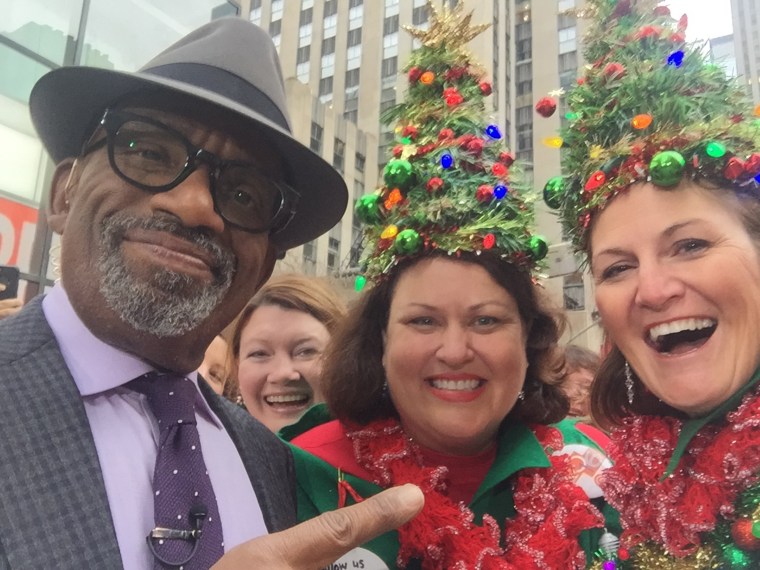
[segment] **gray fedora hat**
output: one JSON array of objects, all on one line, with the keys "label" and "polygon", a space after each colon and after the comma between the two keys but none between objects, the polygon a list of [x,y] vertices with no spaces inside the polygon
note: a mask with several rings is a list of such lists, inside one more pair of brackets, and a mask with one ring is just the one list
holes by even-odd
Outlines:
[{"label": "gray fedora hat", "polygon": [[281,251],[300,245],[323,234],[337,223],[345,211],[348,196],[345,182],[334,168],[311,150],[293,138],[289,124],[282,75],[276,50],[268,34],[250,22],[239,18],[222,18],[202,26],[181,39],[134,73],[87,67],[64,67],[47,73],[35,85],[30,97],[30,107],[33,123],[43,143],[55,162],[79,155],[82,146],[106,108],[115,103],[148,90],[159,90],[192,97],[230,113],[242,125],[250,123],[252,136],[265,137],[279,153],[287,170],[288,183],[301,195],[294,217],[286,227],[272,236],[272,240]]}]

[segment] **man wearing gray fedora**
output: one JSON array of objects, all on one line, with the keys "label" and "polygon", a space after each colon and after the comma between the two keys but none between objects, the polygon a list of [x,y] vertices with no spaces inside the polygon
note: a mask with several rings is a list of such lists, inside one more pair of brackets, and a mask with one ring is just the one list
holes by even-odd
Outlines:
[{"label": "man wearing gray fedora", "polygon": [[248,414],[216,396],[195,372],[210,341],[235,317],[270,274],[278,254],[320,236],[342,217],[347,199],[345,185],[334,169],[291,136],[277,54],[267,34],[243,19],[221,19],[201,27],[165,50],[135,74],[83,67],[60,68],[42,77],[31,92],[30,105],[34,125],[56,165],[47,222],[62,236],[61,279],[46,296],[31,300],[18,315],[0,322],[0,452],[0,569],[41,568],[72,569],[231,568],[320,568],[372,536],[401,525],[421,508],[421,492],[408,486],[284,531],[296,522],[293,467],[288,449]]}]

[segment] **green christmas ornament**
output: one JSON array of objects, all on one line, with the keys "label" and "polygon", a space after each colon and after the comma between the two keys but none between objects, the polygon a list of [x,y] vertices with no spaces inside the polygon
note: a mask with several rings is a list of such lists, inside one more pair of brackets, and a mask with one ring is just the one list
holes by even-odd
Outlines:
[{"label": "green christmas ornament", "polygon": [[685,166],[685,159],[679,152],[672,150],[667,150],[658,153],[653,157],[649,165],[649,169],[652,182],[657,185],[663,187],[668,187],[675,186],[681,179]]},{"label": "green christmas ornament", "polygon": [[711,141],[706,144],[705,149],[705,153],[709,156],[713,158],[721,158],[726,154],[727,150],[724,144],[716,141]]},{"label": "green christmas ornament", "polygon": [[394,242],[394,246],[397,252],[406,255],[414,254],[418,251],[422,243],[422,239],[417,231],[413,229],[405,229],[398,233]]},{"label": "green christmas ornament", "polygon": [[737,546],[732,544],[725,547],[723,551],[724,560],[728,563],[727,568],[733,570],[747,569],[751,567],[752,561],[750,555],[739,548]]},{"label": "green christmas ornament", "polygon": [[388,162],[384,170],[384,178],[386,185],[390,188],[398,188],[402,190],[406,188],[411,182],[413,178],[413,168],[410,162],[405,159],[393,159]]},{"label": "green christmas ornament", "polygon": [[355,211],[358,218],[363,224],[369,224],[378,223],[380,220],[380,196],[374,193],[361,196],[357,201],[355,207]]},{"label": "green christmas ornament", "polygon": [[355,279],[354,286],[354,290],[357,292],[361,292],[365,286],[367,281],[366,277],[363,275],[357,275]]},{"label": "green christmas ornament", "polygon": [[548,181],[544,187],[543,192],[543,198],[548,207],[554,209],[558,209],[562,204],[562,198],[564,190],[564,182],[562,176],[555,176]]},{"label": "green christmas ornament", "polygon": [[545,239],[541,236],[532,236],[529,241],[529,246],[531,253],[532,258],[536,261],[543,259],[548,253],[548,245]]}]

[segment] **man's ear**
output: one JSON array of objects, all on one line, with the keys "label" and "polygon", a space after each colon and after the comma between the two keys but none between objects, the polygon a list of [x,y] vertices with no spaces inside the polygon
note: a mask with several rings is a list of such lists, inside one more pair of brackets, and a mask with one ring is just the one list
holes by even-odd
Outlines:
[{"label": "man's ear", "polygon": [[56,166],[51,185],[50,200],[47,215],[48,224],[53,231],[59,234],[63,234],[70,209],[69,202],[69,197],[73,187],[78,183],[78,175],[76,167],[77,161],[73,158],[67,158],[62,161]]}]

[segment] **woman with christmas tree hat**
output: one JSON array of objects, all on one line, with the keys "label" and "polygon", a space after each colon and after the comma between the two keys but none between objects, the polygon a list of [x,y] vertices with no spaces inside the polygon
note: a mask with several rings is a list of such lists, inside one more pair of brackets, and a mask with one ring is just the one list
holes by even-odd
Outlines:
[{"label": "woman with christmas tree hat", "polygon": [[[399,142],[385,170],[383,187],[359,200],[356,213],[366,225],[364,271],[358,285],[368,278],[374,285],[351,311],[344,327],[336,333],[327,354],[323,380],[329,410],[335,418],[292,438],[299,490],[299,516],[304,519],[375,494],[383,488],[413,482],[423,489],[426,504],[419,516],[399,530],[374,539],[332,567],[453,569],[584,569],[596,546],[604,521],[598,509],[574,481],[575,474],[559,430],[548,425],[564,417],[569,405],[557,386],[563,370],[555,349],[560,326],[532,280],[531,272],[546,252],[546,242],[530,233],[533,212],[497,126],[487,122],[484,100],[491,90],[464,47],[482,29],[462,13],[462,5],[439,13],[429,2],[430,29],[409,31],[422,42],[406,69],[409,81],[407,98],[389,114],[398,125]],[[302,430],[288,429],[288,439]],[[314,411],[301,424],[313,420]]]},{"label": "woman with christmas tree hat", "polygon": [[567,98],[569,124],[562,134],[565,146],[562,166],[568,177],[551,179],[544,189],[546,202],[560,209],[562,221],[579,249],[587,255],[595,285],[596,304],[613,347],[596,378],[592,392],[592,413],[601,424],[612,427],[612,467],[601,482],[608,502],[619,510],[623,530],[618,551],[609,549],[596,567],[607,569],[731,569],[760,567],[760,244],[760,126],[740,87],[706,59],[699,46],[685,45],[686,16],[674,21],[667,8],[642,0],[588,0],[591,22],[585,53],[589,66]]}]

